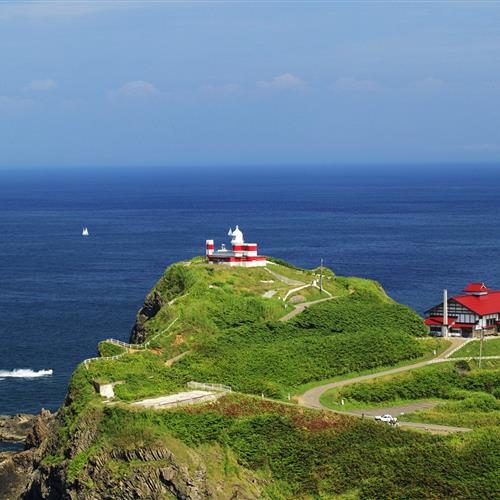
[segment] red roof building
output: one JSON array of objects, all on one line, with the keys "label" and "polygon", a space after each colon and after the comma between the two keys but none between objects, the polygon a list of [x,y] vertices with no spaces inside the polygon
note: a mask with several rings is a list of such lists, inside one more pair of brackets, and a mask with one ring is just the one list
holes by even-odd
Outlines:
[{"label": "red roof building", "polygon": [[476,333],[494,334],[500,331],[500,291],[494,291],[482,283],[469,283],[464,289],[465,294],[448,298],[445,290],[446,306],[444,307],[445,301],[426,311],[427,317],[424,322],[429,328],[431,334],[447,336],[456,335],[471,337]]}]

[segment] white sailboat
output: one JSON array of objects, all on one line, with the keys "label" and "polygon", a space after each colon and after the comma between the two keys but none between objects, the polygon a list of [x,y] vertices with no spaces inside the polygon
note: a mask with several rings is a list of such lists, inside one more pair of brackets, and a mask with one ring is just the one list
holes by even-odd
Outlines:
[{"label": "white sailboat", "polygon": [[84,227],[82,231],[82,236],[89,236],[89,231],[87,227]]}]

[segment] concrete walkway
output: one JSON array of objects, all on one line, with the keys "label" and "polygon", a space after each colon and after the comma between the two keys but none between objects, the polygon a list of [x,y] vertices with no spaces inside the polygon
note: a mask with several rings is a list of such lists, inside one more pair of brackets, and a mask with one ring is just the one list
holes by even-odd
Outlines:
[{"label": "concrete walkway", "polygon": [[224,394],[222,393],[217,393],[199,390],[189,391],[151,399],[147,399],[129,404],[134,407],[154,408],[157,409],[188,405],[213,400]]}]

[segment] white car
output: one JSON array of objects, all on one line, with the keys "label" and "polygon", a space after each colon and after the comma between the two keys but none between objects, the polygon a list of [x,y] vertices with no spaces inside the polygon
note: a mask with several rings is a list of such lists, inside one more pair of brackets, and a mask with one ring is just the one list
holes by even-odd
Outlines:
[{"label": "white car", "polygon": [[375,420],[381,421],[389,424],[394,425],[397,423],[397,418],[389,414],[384,414],[386,415],[379,416],[375,416]]}]

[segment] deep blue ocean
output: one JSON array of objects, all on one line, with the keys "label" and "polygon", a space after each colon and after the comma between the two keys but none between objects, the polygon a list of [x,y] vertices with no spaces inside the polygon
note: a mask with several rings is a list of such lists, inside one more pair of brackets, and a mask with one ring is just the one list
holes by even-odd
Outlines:
[{"label": "deep blue ocean", "polygon": [[[338,274],[362,276],[378,280],[393,298],[421,312],[439,301],[443,286],[457,293],[468,281],[479,280],[500,288],[500,168],[469,165],[419,166],[408,167],[293,168],[119,169],[0,170],[0,414],[39,411],[42,407],[55,410],[63,400],[70,375],[80,360],[95,355],[98,341],[108,337],[127,340],[136,314],[145,296],[168,264],[203,253],[205,238],[215,238],[217,246],[226,240],[228,228],[239,223],[247,241],[259,242],[261,253],[281,257],[303,267],[316,267],[321,259]],[[33,377],[39,370],[53,370],[52,375]],[[81,237],[82,226],[89,226],[90,238]]]}]

